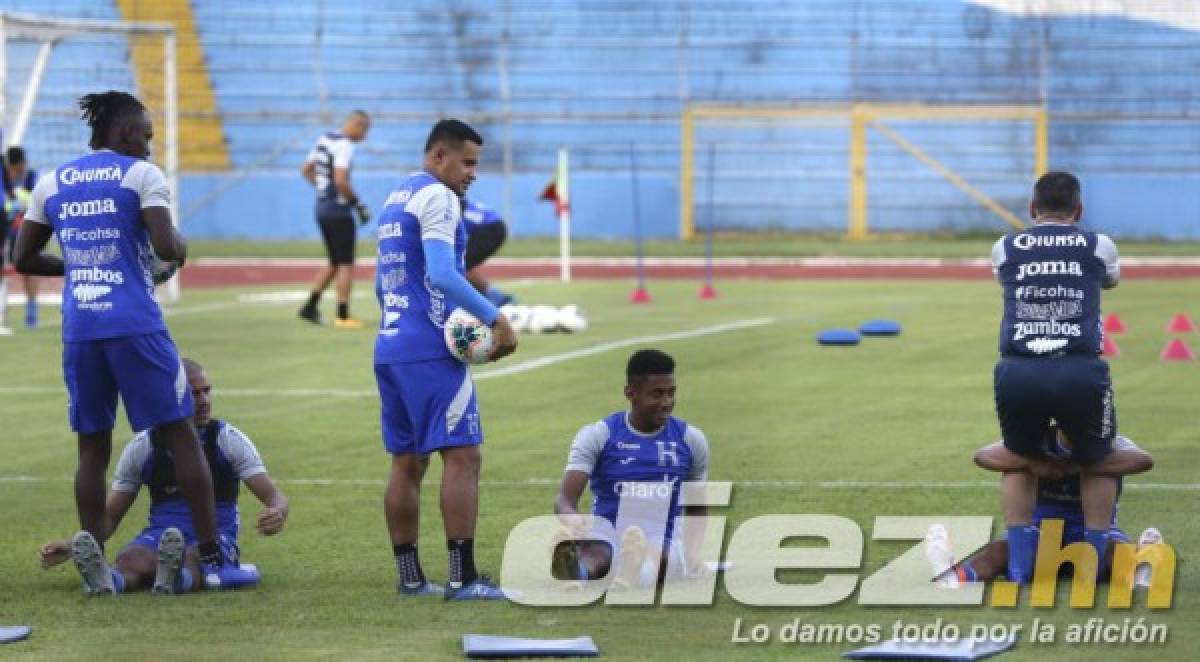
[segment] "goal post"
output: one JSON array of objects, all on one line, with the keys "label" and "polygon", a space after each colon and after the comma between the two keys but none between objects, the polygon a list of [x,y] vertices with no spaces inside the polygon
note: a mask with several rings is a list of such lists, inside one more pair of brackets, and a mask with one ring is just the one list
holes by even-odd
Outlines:
[{"label": "goal post", "polygon": [[[146,105],[154,121],[157,150],[150,157],[162,167],[170,189],[172,219],[179,224],[179,111],[175,28],[167,23],[71,19],[0,11],[0,122],[2,146],[19,145],[26,148],[32,167],[44,172],[82,154],[87,148],[89,134],[80,117],[77,101],[81,95],[113,89],[130,90]],[[173,302],[181,297],[178,275],[162,287],[165,297]],[[145,81],[155,81],[152,85],[138,84]]]},{"label": "goal post", "polygon": [[[708,210],[707,220],[721,230],[843,231],[847,239],[865,239],[872,233],[871,210],[892,212],[894,226],[911,223],[924,203],[940,210],[943,217],[968,216],[978,224],[1002,223],[1015,227],[1024,226],[1016,210],[1026,200],[1031,177],[1046,172],[1048,161],[1048,114],[1040,105],[949,105],[858,103],[777,107],[769,106],[694,104],[685,107],[680,124],[680,238],[688,240],[697,236],[697,186],[706,173],[715,173],[707,186],[716,189],[719,211]],[[871,180],[883,181],[875,198],[867,196]],[[934,218],[931,223],[937,229],[951,222]],[[934,201],[919,198],[934,193]],[[718,161],[699,166],[706,158]]]}]

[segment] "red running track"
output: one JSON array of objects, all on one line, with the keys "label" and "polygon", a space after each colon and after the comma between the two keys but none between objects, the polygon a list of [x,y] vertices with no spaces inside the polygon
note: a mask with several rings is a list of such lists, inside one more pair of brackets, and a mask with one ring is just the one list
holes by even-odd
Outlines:
[{"label": "red running track", "polygon": [[[802,279],[963,280],[991,279],[992,275],[987,261],[920,258],[719,258],[712,264],[713,277],[718,280],[758,279],[777,280]],[[220,287],[244,285],[296,284],[310,282],[322,264],[319,259],[270,258],[252,259],[230,258],[198,258],[182,271],[184,287]],[[1122,276],[1126,279],[1200,279],[1200,258],[1126,258],[1122,260]],[[541,258],[496,258],[484,266],[486,274],[495,279],[557,279],[559,274],[558,260]],[[637,273],[630,258],[577,258],[572,264],[572,277],[576,279],[633,279]],[[705,274],[704,261],[694,258],[651,258],[646,261],[645,276],[653,280],[701,280]],[[361,260],[356,267],[356,279],[373,279],[373,260]]]}]

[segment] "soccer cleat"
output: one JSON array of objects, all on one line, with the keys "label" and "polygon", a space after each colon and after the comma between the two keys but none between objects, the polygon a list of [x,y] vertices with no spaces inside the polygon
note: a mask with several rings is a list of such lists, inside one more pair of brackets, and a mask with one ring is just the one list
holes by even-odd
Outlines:
[{"label": "soccer cleat", "polygon": [[71,549],[72,558],[83,580],[85,592],[90,595],[112,595],[116,593],[116,589],[112,571],[105,560],[103,550],[94,537],[88,531],[80,531],[72,538]]},{"label": "soccer cleat", "polygon": [[645,561],[648,544],[644,531],[638,526],[629,526],[622,534],[613,584],[617,588],[630,588],[641,583],[642,567]]},{"label": "soccer cleat", "polygon": [[446,587],[428,580],[420,584],[411,587],[401,582],[397,582],[397,592],[402,597],[416,597],[431,596],[444,597],[446,593]]},{"label": "soccer cleat", "polygon": [[236,564],[228,561],[222,565],[214,566],[203,563],[201,567],[206,588],[210,590],[230,590],[255,586],[261,578],[255,565],[249,564]]},{"label": "soccer cleat", "polygon": [[182,533],[178,528],[170,527],[164,531],[159,541],[157,552],[157,564],[155,578],[152,590],[157,594],[177,594],[185,592],[183,584],[183,567],[185,551],[185,541]]},{"label": "soccer cleat", "polygon": [[552,555],[551,575],[560,580],[572,580],[587,579],[581,576],[579,546],[575,541],[563,541],[558,543]]},{"label": "soccer cleat", "polygon": [[461,601],[476,600],[499,601],[507,600],[506,594],[485,575],[480,575],[473,581],[457,588],[446,586],[444,597],[446,601]]},{"label": "soccer cleat", "polygon": [[954,561],[954,550],[945,526],[938,522],[930,526],[925,537],[925,543],[924,550],[926,558],[930,565],[934,582],[944,588],[959,588],[960,583],[956,573],[952,569]]},{"label": "soccer cleat", "polygon": [[298,317],[313,324],[320,325],[323,323],[319,312],[316,308],[310,308],[306,307],[299,310]]},{"label": "soccer cleat", "polygon": [[[1151,545],[1159,544],[1163,542],[1163,538],[1161,533],[1157,528],[1149,527],[1142,532],[1138,539],[1137,548],[1139,552],[1145,547]],[[1134,586],[1141,588],[1150,588],[1152,577],[1152,566],[1148,563],[1142,563],[1137,566],[1134,577]]]},{"label": "soccer cleat", "polygon": [[353,318],[337,318],[334,324],[335,328],[348,329],[361,329],[364,325],[363,321]]}]

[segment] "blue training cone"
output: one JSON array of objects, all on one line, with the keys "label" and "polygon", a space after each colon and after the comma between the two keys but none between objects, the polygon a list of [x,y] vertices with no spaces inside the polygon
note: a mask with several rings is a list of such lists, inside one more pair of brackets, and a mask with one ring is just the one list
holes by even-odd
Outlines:
[{"label": "blue training cone", "polygon": [[827,329],[817,333],[817,342],[822,345],[841,346],[848,346],[857,345],[861,342],[861,337],[859,333],[850,329]]},{"label": "blue training cone", "polygon": [[860,325],[859,330],[862,335],[869,336],[895,336],[901,334],[901,326],[899,322],[893,320],[883,319],[875,319],[864,322]]}]

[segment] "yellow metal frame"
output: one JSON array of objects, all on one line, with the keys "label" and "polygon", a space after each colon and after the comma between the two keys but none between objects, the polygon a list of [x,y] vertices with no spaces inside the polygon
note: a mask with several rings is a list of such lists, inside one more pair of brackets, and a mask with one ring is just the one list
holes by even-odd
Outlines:
[{"label": "yellow metal frame", "polygon": [[1032,122],[1034,131],[1034,177],[1039,176],[1048,170],[1048,113],[1044,107],[1027,105],[946,105],[861,103],[857,104],[775,107],[691,105],[685,108],[681,120],[680,199],[680,235],[685,241],[696,236],[694,214],[694,161],[695,129],[697,120],[732,119],[848,119],[850,128],[849,159],[850,198],[847,238],[864,239],[868,237],[867,180],[867,128],[872,127],[1009,224],[1018,228],[1024,225],[1021,220],[952,170],[886,125],[889,120],[932,121],[1028,120]]}]

